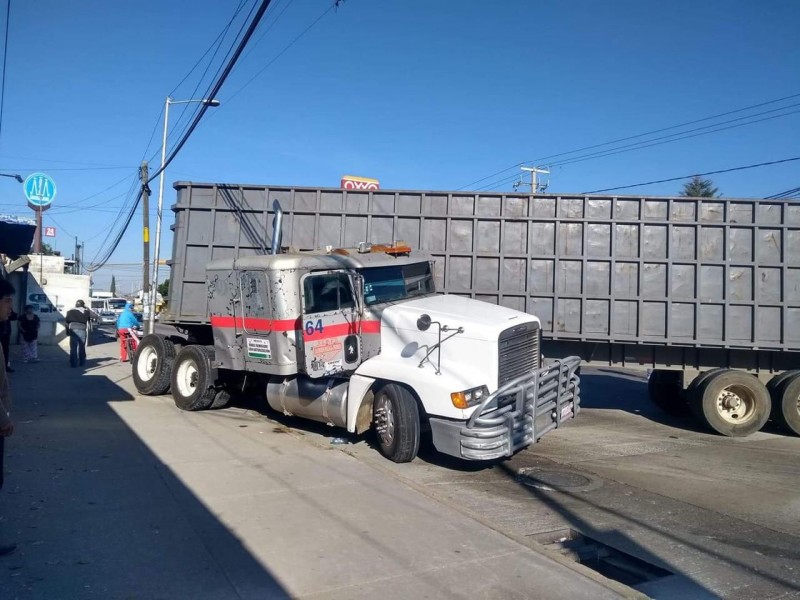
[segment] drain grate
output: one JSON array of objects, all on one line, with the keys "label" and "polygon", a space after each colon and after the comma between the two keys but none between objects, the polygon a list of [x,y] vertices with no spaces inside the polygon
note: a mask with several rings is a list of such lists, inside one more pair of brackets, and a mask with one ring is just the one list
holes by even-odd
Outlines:
[{"label": "drain grate", "polygon": [[609,578],[629,586],[633,586],[661,579],[673,575],[673,573],[661,567],[652,564],[632,555],[607,545],[572,529],[567,528],[531,536],[548,549],[554,550],[596,571]]},{"label": "drain grate", "polygon": [[526,470],[519,473],[519,478],[521,483],[527,486],[543,490],[552,491],[588,491],[588,489],[596,487],[596,482],[584,475],[572,472],[548,470]]}]

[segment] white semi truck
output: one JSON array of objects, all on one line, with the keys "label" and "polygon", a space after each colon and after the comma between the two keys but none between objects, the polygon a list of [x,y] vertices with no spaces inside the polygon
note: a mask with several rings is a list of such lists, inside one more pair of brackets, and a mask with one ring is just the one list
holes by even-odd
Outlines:
[{"label": "white semi truck", "polygon": [[219,205],[229,233],[240,239],[244,234],[261,252],[221,243],[214,207],[179,204],[171,265],[169,310],[160,322],[174,326],[186,334],[186,341],[155,334],[144,336],[133,360],[133,378],[140,394],[163,394],[170,390],[177,406],[187,411],[223,407],[237,391],[258,390],[274,410],[362,433],[373,429],[381,453],[397,463],[415,459],[422,435],[430,435],[436,450],[468,460],[488,460],[511,456],[579,413],[578,357],[555,360],[545,367],[540,350],[540,321],[533,315],[467,298],[435,293],[433,258],[401,243],[307,250],[281,248],[282,212],[277,202],[258,218],[274,218],[270,245],[237,211]]}]

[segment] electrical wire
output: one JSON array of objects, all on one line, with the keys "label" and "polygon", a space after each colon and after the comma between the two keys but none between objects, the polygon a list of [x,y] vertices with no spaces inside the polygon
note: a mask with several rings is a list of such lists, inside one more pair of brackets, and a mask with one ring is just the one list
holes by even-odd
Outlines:
[{"label": "electrical wire", "polygon": [[[227,79],[247,43],[252,36],[255,29],[266,11],[272,0],[263,0],[251,23],[241,40],[237,48],[219,78],[205,98],[216,98],[220,89]],[[204,114],[209,108],[208,104],[203,103],[189,128],[169,154],[163,165],[148,179],[148,183],[153,181],[174,159],[188,140],[191,135],[197,127]]]},{"label": "electrical wire", "polygon": [[[766,117],[723,127],[718,126],[727,123],[748,119],[794,106],[800,106],[797,104],[740,118],[700,128],[649,140],[630,145],[636,147],[622,147],[554,163],[550,167],[562,166],[584,161],[665,144],[727,130],[797,114],[800,110],[791,111],[787,113]],[[477,189],[474,191],[482,191],[508,182],[519,177],[518,172]],[[714,126],[716,129],[689,134],[700,129],[707,129]]]},{"label": "electrical wire", "polygon": [[800,93],[798,93],[749,106],[713,115],[671,126],[658,129],[597,144],[586,146],[572,150],[550,155],[540,157],[527,161],[520,162],[485,177],[479,179],[457,189],[462,190],[502,174],[512,169],[515,169],[527,163],[533,163],[597,148],[652,135],[679,128],[727,116],[795,98],[800,97]]},{"label": "electrical wire", "polygon": [[7,57],[9,33],[10,14],[11,4],[11,0],[7,0],[7,14],[5,30],[3,61],[2,72],[2,83],[0,89],[0,134],[2,130],[2,123],[4,103]]},{"label": "electrical wire", "polygon": [[793,198],[800,197],[800,187],[796,187],[791,189],[768,196],[765,197],[765,199],[774,199]]},{"label": "electrical wire", "polygon": [[581,192],[580,195],[585,195],[631,188],[676,181],[698,177],[744,170],[790,162],[800,160],[800,156],[778,160],[736,167],[725,169],[687,175],[639,183]]}]

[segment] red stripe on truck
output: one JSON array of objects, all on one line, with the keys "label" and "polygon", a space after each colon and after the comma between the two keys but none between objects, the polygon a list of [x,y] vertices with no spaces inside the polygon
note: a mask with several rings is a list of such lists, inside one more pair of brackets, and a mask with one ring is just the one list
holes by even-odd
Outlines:
[{"label": "red stripe on truck", "polygon": [[292,331],[303,331],[303,340],[310,341],[336,337],[342,337],[360,332],[364,334],[380,334],[380,320],[364,320],[331,324],[325,326],[321,332],[316,330],[311,334],[304,332],[302,323],[300,319],[286,320],[274,320],[250,317],[211,316],[211,326],[221,328],[237,328],[260,332],[277,331],[281,332]]}]

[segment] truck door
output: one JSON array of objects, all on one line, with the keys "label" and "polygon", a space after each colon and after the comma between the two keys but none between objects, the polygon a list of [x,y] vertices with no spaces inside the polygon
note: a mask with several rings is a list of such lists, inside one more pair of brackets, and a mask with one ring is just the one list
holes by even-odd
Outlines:
[{"label": "truck door", "polygon": [[245,360],[249,362],[266,363],[272,362],[272,349],[268,336],[272,333],[273,323],[268,284],[264,271],[243,271],[240,276],[241,320],[236,323],[237,335],[241,330],[244,340],[243,345]]},{"label": "truck door", "polygon": [[301,325],[306,373],[311,377],[323,377],[354,370],[361,362],[360,318],[354,277],[345,271],[326,271],[309,273],[300,279],[303,292],[303,311]]}]

